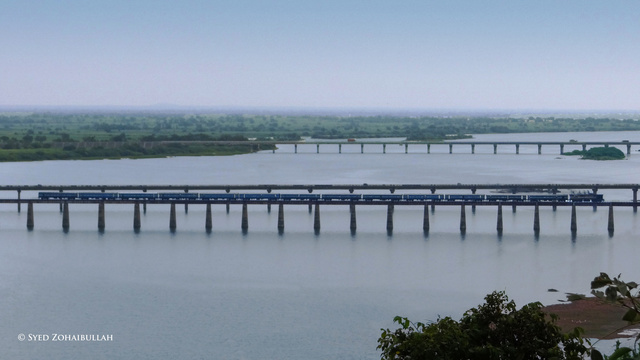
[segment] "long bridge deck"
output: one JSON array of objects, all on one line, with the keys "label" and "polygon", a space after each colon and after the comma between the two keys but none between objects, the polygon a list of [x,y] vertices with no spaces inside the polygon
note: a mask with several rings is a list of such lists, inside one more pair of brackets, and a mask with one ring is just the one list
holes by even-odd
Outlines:
[{"label": "long bridge deck", "polygon": [[[352,232],[356,229],[356,206],[387,206],[387,232],[393,231],[393,211],[395,206],[424,206],[423,231],[429,232],[429,206],[433,212],[436,206],[460,206],[460,232],[466,232],[466,207],[487,206],[498,207],[496,230],[502,234],[502,206],[511,206],[515,212],[517,207],[534,207],[534,233],[540,233],[539,208],[571,207],[571,233],[577,232],[576,207],[608,207],[608,230],[611,235],[614,228],[613,207],[631,207],[637,212],[637,192],[640,184],[393,184],[329,185],[293,185],[273,184],[268,185],[19,185],[8,185],[0,187],[0,191],[18,191],[18,198],[0,198],[0,203],[17,203],[19,213],[21,204],[28,204],[27,226],[30,230],[34,228],[34,204],[60,204],[60,209],[63,214],[63,230],[69,230],[69,204],[98,204],[98,230],[105,231],[105,204],[134,204],[134,231],[140,231],[140,206],[146,211],[146,205],[165,204],[171,205],[169,226],[172,232],[176,229],[176,204],[184,205],[186,212],[189,205],[206,206],[205,229],[209,232],[212,228],[212,217],[211,204],[225,204],[228,212],[230,206],[242,206],[242,231],[248,231],[248,205],[266,205],[269,212],[272,205],[278,206],[278,231],[284,231],[284,207],[294,205],[308,205],[310,214],[315,206],[314,231],[320,231],[320,206],[347,205],[350,209],[351,223],[350,228]],[[501,191],[505,193],[532,192],[547,194],[556,194],[564,190],[589,190],[594,199],[586,201],[572,195],[547,195],[494,195],[474,195],[479,189]],[[632,191],[633,197],[631,201],[608,201],[597,194],[600,189],[626,189]],[[471,195],[433,195],[437,190],[468,190]],[[20,198],[21,191],[53,191],[36,197]],[[262,190],[262,194],[235,192],[239,190],[249,191]],[[403,195],[388,195],[399,190],[404,191]],[[116,190],[136,193],[106,192]],[[290,191],[287,193],[272,193],[278,191]],[[311,195],[315,190],[322,194]],[[148,191],[161,191],[154,194]],[[423,194],[415,196],[417,191]],[[162,193],[167,190],[173,193]],[[193,191],[206,191],[197,193]]]},{"label": "long bridge deck", "polygon": [[476,146],[492,146],[494,155],[498,153],[498,146],[509,146],[514,148],[516,154],[520,154],[520,146],[537,146],[537,154],[542,154],[542,150],[543,146],[553,146],[559,148],[559,154],[564,154],[566,147],[578,148],[585,151],[590,147],[597,146],[618,146],[626,149],[626,154],[631,156],[632,146],[639,146],[640,142],[622,141],[485,141],[459,140],[439,142],[423,141],[390,141],[378,140],[368,141],[306,141],[302,142],[298,141],[278,141],[234,142],[227,142],[228,145],[256,145],[259,149],[261,144],[270,146],[283,145],[294,145],[294,153],[298,153],[298,146],[316,146],[316,153],[320,153],[320,145],[326,146],[331,145],[338,148],[338,153],[342,153],[342,146],[360,146],[360,153],[365,153],[365,146],[370,147],[374,145],[378,146],[382,145],[382,153],[386,153],[387,145],[395,145],[404,146],[404,153],[409,153],[409,145],[413,148],[418,147],[426,148],[426,153],[431,153],[431,146],[448,146],[449,152],[452,155],[454,146],[458,148],[463,145],[469,146],[471,154],[475,154],[475,150]]}]

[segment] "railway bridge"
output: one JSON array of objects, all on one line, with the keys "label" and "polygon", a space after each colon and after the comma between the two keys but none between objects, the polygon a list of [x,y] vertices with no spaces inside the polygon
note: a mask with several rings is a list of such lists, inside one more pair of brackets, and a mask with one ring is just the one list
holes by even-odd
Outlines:
[{"label": "railway bridge", "polygon": [[[422,229],[427,234],[429,230],[429,206],[433,212],[437,206],[460,206],[460,232],[466,232],[466,208],[470,206],[474,212],[477,206],[497,207],[496,229],[499,234],[503,232],[502,208],[509,205],[514,213],[518,207],[534,207],[533,231],[537,235],[540,230],[539,207],[546,207],[555,210],[559,207],[571,209],[570,229],[573,235],[577,230],[576,207],[608,208],[608,222],[607,229],[611,235],[614,229],[614,207],[631,208],[637,212],[637,193],[640,184],[459,184],[391,184],[293,185],[275,184],[253,185],[44,185],[0,186],[0,192],[6,194],[17,193],[17,197],[1,197],[0,203],[16,203],[20,213],[22,204],[27,204],[27,229],[34,229],[34,204],[59,204],[63,216],[62,227],[65,232],[70,228],[69,204],[98,204],[98,231],[105,231],[105,204],[133,204],[133,229],[140,232],[141,206],[145,214],[147,205],[170,205],[169,229],[176,231],[176,205],[183,205],[186,213],[189,205],[206,206],[205,228],[208,233],[212,231],[212,204],[225,204],[228,213],[231,206],[242,206],[241,231],[248,231],[248,205],[266,205],[268,212],[274,204],[278,207],[278,232],[284,232],[284,207],[291,205],[308,205],[309,213],[314,213],[314,232],[320,232],[320,207],[342,205],[350,208],[350,231],[355,232],[357,228],[356,206],[387,206],[386,231],[391,233],[393,229],[393,214],[395,206],[422,206],[424,210]],[[631,190],[630,198],[626,201],[609,201],[598,191],[604,189]],[[21,196],[24,191],[28,196]]]}]

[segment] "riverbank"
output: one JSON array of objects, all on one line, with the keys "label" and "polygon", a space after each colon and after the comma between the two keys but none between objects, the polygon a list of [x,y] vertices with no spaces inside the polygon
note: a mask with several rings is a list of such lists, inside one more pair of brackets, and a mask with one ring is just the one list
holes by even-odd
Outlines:
[{"label": "riverbank", "polygon": [[8,149],[0,150],[0,162],[11,162],[57,160],[91,160],[132,158],[136,159],[149,158],[161,158],[177,156],[226,156],[252,153],[262,150],[273,150],[275,146],[264,145],[260,147],[253,145],[220,145],[198,144],[172,144],[151,146],[145,147],[136,143],[118,145],[117,147],[83,147],[79,145],[71,145],[60,148]]},{"label": "riverbank", "polygon": [[576,327],[582,327],[585,332],[584,336],[589,338],[602,339],[608,339],[627,338],[635,336],[640,328],[640,324],[629,325],[628,321],[623,321],[622,318],[628,310],[618,304],[606,302],[594,297],[588,297],[583,299],[565,303],[546,306],[543,311],[558,316],[557,325],[561,327],[566,333]]}]

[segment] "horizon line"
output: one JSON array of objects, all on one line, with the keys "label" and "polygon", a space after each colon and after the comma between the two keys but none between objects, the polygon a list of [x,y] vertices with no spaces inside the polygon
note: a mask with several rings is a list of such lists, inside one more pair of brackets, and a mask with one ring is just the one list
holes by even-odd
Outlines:
[{"label": "horizon line", "polygon": [[382,115],[455,115],[461,116],[468,115],[500,115],[569,114],[640,114],[640,109],[582,109],[504,108],[493,109],[489,108],[430,108],[408,107],[363,107],[299,106],[257,106],[219,105],[213,106],[197,105],[155,104],[153,105],[0,105],[0,112],[22,112],[26,111],[41,112],[135,112],[176,113],[209,113],[213,112],[230,114],[273,114],[332,115],[365,115],[369,116]]}]

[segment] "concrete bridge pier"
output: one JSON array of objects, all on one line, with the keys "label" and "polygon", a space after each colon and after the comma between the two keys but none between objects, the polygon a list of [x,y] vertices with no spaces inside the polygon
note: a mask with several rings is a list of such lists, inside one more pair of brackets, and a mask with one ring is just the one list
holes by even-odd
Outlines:
[{"label": "concrete bridge pier", "polygon": [[267,204],[267,212],[270,213],[271,213],[271,204],[269,204],[271,203]]},{"label": "concrete bridge pier", "polygon": [[393,230],[393,219],[394,205],[390,204],[387,209],[387,223],[386,228],[388,233],[391,233]]},{"label": "concrete bridge pier", "polygon": [[248,213],[247,204],[245,203],[243,203],[242,208],[242,213],[241,228],[243,232],[246,232],[248,229]]},{"label": "concrete bridge pier", "polygon": [[317,152],[319,155],[320,144],[317,144]]},{"label": "concrete bridge pier", "polygon": [[69,211],[69,207],[68,202],[64,202],[63,207],[63,214],[62,227],[65,232],[68,231],[68,230],[70,226]]},{"label": "concrete bridge pier", "polygon": [[519,148],[520,144],[515,144],[516,150],[516,154],[519,154]]},{"label": "concrete bridge pier", "polygon": [[[431,211],[434,212],[435,212],[435,203],[432,203],[431,207]],[[435,194],[436,190],[436,188],[431,188],[430,191],[431,189],[431,194]]]},{"label": "concrete bridge pier", "polygon": [[494,152],[492,153],[497,154],[497,149],[498,145],[497,144],[493,144]]},{"label": "concrete bridge pier", "polygon": [[297,154],[298,152],[298,145],[296,144],[294,144],[294,153]]},{"label": "concrete bridge pier", "polygon": [[634,203],[633,207],[633,211],[636,212],[637,212],[637,200],[638,188],[634,188],[633,190],[632,188],[633,194],[633,203]]},{"label": "concrete bridge pier", "polygon": [[319,233],[320,229],[320,208],[318,203],[315,204],[314,224],[314,231],[317,235]]},{"label": "concrete bridge pier", "polygon": [[29,230],[33,230],[34,226],[34,219],[33,204],[34,203],[30,202],[28,204],[27,225],[27,229]]},{"label": "concrete bridge pier", "polygon": [[427,206],[425,203],[424,207],[423,224],[423,231],[426,233],[428,233],[430,229],[429,214],[428,204]]},{"label": "concrete bridge pier", "polygon": [[610,236],[613,235],[614,229],[614,220],[613,205],[609,205],[608,220],[608,229],[607,227]]},{"label": "concrete bridge pier", "polygon": [[538,154],[540,155],[542,151],[542,144],[538,144]]},{"label": "concrete bridge pier", "polygon": [[310,215],[312,212],[312,205],[311,202],[308,206],[308,211]]},{"label": "concrete bridge pier", "polygon": [[408,144],[405,144],[405,154],[408,154]]},{"label": "concrete bridge pier", "polygon": [[229,214],[230,210],[230,204],[228,203],[226,203],[226,213]]},{"label": "concrete bridge pier", "polygon": [[582,151],[586,151],[587,149],[586,150],[587,145],[586,144],[582,144]]},{"label": "concrete bridge pier", "polygon": [[475,154],[475,144],[471,144],[471,153],[474,154]]},{"label": "concrete bridge pier", "polygon": [[[592,192],[595,196],[598,192],[598,188],[596,187],[597,188],[592,188]],[[595,212],[597,211],[597,207],[594,203],[593,210]]]},{"label": "concrete bridge pier", "polygon": [[[472,213],[475,214],[476,209],[476,205],[472,205]],[[477,189],[473,188],[471,189],[472,193],[472,194],[476,194]]]},{"label": "concrete bridge pier", "polygon": [[563,155],[564,153],[564,144],[560,144],[560,154]]},{"label": "concrete bridge pier", "polygon": [[281,202],[278,207],[278,220],[277,227],[280,234],[282,234],[284,231],[284,206]]},{"label": "concrete bridge pier", "polygon": [[516,213],[516,207],[517,209],[516,205],[512,205],[512,212],[515,213]]},{"label": "concrete bridge pier", "polygon": [[350,207],[350,229],[353,234],[355,232],[357,228],[356,217],[356,208],[355,204],[351,204]]},{"label": "concrete bridge pier", "polygon": [[176,210],[175,203],[171,203],[170,212],[170,216],[169,227],[172,232],[174,232],[175,231],[177,227],[176,216]]},{"label": "concrete bridge pier", "polygon": [[630,155],[631,153],[631,144],[627,144],[627,155]]},{"label": "concrete bridge pier", "polygon": [[[146,216],[147,210],[147,206],[146,202],[143,202],[143,212]],[[147,193],[147,189],[145,188],[141,191],[143,191],[143,193]]]},{"label": "concrete bridge pier", "polygon": [[104,201],[99,203],[98,212],[98,230],[102,233],[105,229],[105,205]]},{"label": "concrete bridge pier", "polygon": [[342,151],[342,144],[339,144],[339,152],[341,155]]},{"label": "concrete bridge pier", "polygon": [[466,231],[466,217],[465,204],[461,205],[460,225],[460,230],[463,235]]},{"label": "concrete bridge pier", "polygon": [[[61,214],[63,211],[63,202],[60,202],[59,206],[60,212]],[[58,191],[61,193],[63,193],[63,190],[61,189]]]},{"label": "concrete bridge pier", "polygon": [[534,233],[536,236],[539,235],[540,229],[540,222],[539,209],[539,205],[537,204],[535,205],[534,214],[534,222],[533,227]]},{"label": "concrete bridge pier", "polygon": [[365,153],[364,152],[364,144],[361,144],[361,154]]},{"label": "concrete bridge pier", "polygon": [[449,154],[452,154],[453,144],[449,144]]},{"label": "concrete bridge pier", "polygon": [[383,154],[386,154],[386,144],[383,144]]},{"label": "concrete bridge pier", "polygon": [[499,235],[501,235],[503,231],[503,221],[502,204],[499,204],[498,206],[497,219],[497,224],[496,228]]},{"label": "concrete bridge pier", "polygon": [[139,231],[141,227],[140,208],[140,204],[136,202],[134,206],[134,216],[133,225],[134,231],[138,232]]},{"label": "concrete bridge pier", "polygon": [[17,196],[18,200],[17,205],[17,210],[19,214],[21,211],[21,201],[20,203],[21,197],[21,190],[17,190]]},{"label": "concrete bridge pier", "polygon": [[427,153],[430,154],[430,144],[427,144]]},{"label": "concrete bridge pier", "polygon": [[572,205],[571,214],[571,230],[572,234],[575,234],[577,231],[576,209],[576,206],[574,205]]},{"label": "concrete bridge pier", "polygon": [[212,212],[211,203],[207,203],[206,208],[205,227],[207,233],[210,233],[212,230]]}]

